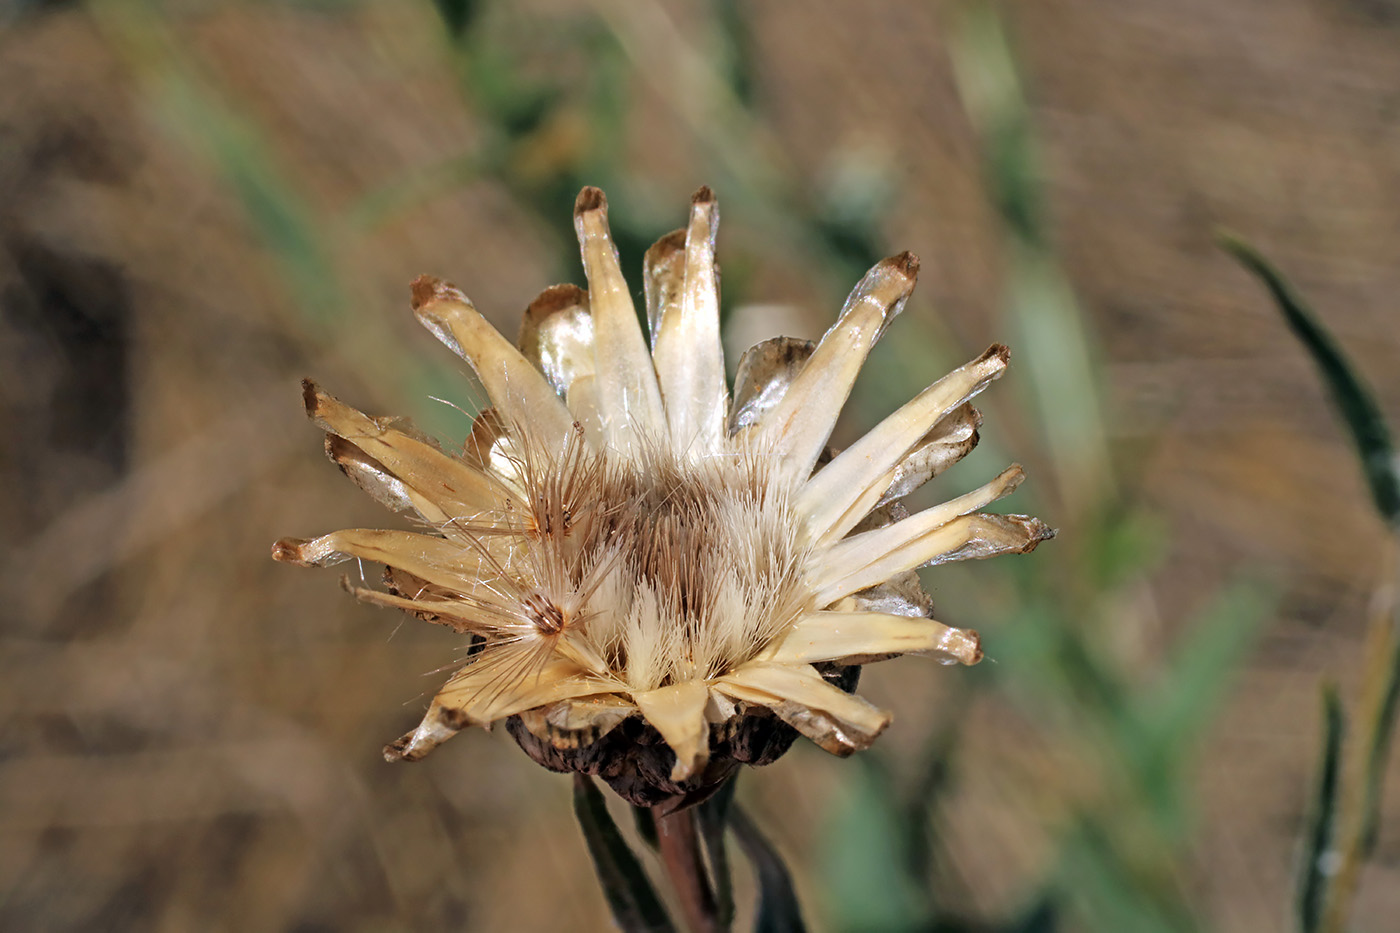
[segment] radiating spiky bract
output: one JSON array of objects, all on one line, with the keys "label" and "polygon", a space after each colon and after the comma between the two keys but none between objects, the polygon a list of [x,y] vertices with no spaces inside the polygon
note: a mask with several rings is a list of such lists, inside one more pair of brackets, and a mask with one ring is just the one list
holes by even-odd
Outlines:
[{"label": "radiating spiky bract", "polygon": [[688,227],[662,238],[646,255],[644,277],[650,345],[643,334],[608,231],[606,201],[589,187],[578,198],[574,217],[590,290],[554,285],[529,306],[516,346],[501,336],[456,288],[425,276],[413,284],[418,319],[472,367],[491,399],[460,453],[447,453],[400,421],[367,417],[306,383],[307,413],[327,434],[327,452],[357,484],[383,503],[418,520],[422,531],[345,530],[310,540],[282,539],[273,548],[278,559],[317,567],[355,557],[385,564],[385,590],[349,587],[361,600],[400,608],[469,636],[467,662],[446,682],[418,727],[385,750],[394,759],[418,759],[463,727],[504,720],[522,747],[547,767],[598,774],[635,804],[694,800],[716,787],[740,763],[766,763],[784,752],[798,731],[837,755],[869,746],[890,716],[851,694],[861,663],[913,652],[973,664],[982,657],[976,633],[935,622],[914,568],[1031,549],[1052,532],[1036,519],[977,511],[1015,489],[1023,475],[1015,465],[973,493],[909,516],[897,500],[965,455],[975,445],[980,418],[968,401],[1004,371],[1009,353],[998,345],[928,388],[843,452],[827,450],[828,435],[867,354],[913,289],[918,261],[908,252],[881,262],[855,287],[837,322],[817,344],[780,337],[751,348],[740,361],[731,404],[721,348],[714,243],[718,211],[708,188],[695,194]]}]

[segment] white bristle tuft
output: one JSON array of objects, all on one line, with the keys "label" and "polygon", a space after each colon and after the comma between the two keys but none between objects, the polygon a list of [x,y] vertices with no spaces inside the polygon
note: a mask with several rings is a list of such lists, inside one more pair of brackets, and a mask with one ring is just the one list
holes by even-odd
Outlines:
[{"label": "white bristle tuft", "polygon": [[[441,532],[475,559],[452,605],[455,624],[485,638],[468,667],[494,668],[481,689],[506,692],[539,675],[544,658],[556,653],[596,660],[594,673],[615,679],[631,691],[647,691],[678,683],[716,677],[753,658],[813,606],[803,572],[811,561],[800,538],[791,488],[774,478],[770,460],[747,451],[696,460],[676,454],[666,439],[638,444],[632,457],[620,458],[594,448],[577,428],[564,447],[533,436],[527,425],[509,425],[508,468],[520,506],[444,526]],[[423,603],[424,612],[442,605]]]}]

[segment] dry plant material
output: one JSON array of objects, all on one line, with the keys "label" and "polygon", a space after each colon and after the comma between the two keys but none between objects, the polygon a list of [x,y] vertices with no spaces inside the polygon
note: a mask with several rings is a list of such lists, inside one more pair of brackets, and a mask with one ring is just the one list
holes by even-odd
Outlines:
[{"label": "dry plant material", "polygon": [[1028,552],[1053,532],[1037,519],[978,511],[1016,489],[1023,472],[1015,465],[975,492],[910,516],[896,500],[954,463],[975,446],[980,418],[968,401],[1003,373],[1010,354],[999,344],[932,385],[842,453],[827,449],[828,436],[867,354],[913,290],[919,262],[908,252],[880,262],[855,287],[835,324],[817,344],[778,337],[744,353],[731,400],[720,342],[715,200],[708,188],[694,195],[688,227],[662,238],[645,256],[644,281],[650,346],[619,268],[602,191],[583,189],[574,216],[589,288],[555,285],[530,304],[515,345],[494,329],[455,286],[424,276],[412,285],[417,318],[474,369],[491,400],[460,452],[448,452],[396,419],[369,417],[306,383],[307,414],[327,433],[327,453],[363,490],[419,523],[419,531],[356,529],[276,542],[276,559],[312,567],[358,558],[386,565],[384,590],[345,585],[361,600],[401,609],[464,634],[465,661],[432,701],[421,725],[385,749],[391,760],[418,760],[461,729],[503,721],[522,748],[546,768],[597,775],[635,805],[678,806],[705,798],[743,763],[766,764],[785,752],[798,732],[837,756],[867,748],[891,717],[852,693],[861,664],[911,652],[971,665],[982,658],[977,633],[936,622],[914,569],[964,559]]}]

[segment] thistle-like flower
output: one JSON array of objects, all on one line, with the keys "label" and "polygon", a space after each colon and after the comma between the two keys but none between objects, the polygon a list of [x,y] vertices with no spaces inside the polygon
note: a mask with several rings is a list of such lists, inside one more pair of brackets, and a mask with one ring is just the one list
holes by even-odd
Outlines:
[{"label": "thistle-like flower", "polygon": [[904,304],[915,283],[918,260],[908,252],[880,262],[855,287],[835,324],[818,343],[775,337],[743,354],[730,398],[721,346],[715,240],[718,207],[707,187],[694,195],[688,226],[661,239],[645,255],[644,288],[651,347],[641,328],[610,237],[603,192],[586,187],[577,200],[574,218],[589,288],[554,285],[529,305],[516,346],[495,330],[456,287],[424,276],[412,285],[418,319],[473,368],[490,399],[460,452],[447,452],[400,420],[369,417],[306,383],[307,414],[327,433],[327,453],[365,492],[420,523],[422,530],[343,530],[310,540],[282,539],[273,548],[276,559],[316,567],[354,558],[386,565],[384,591],[345,584],[362,601],[401,609],[466,635],[464,662],[432,701],[421,725],[385,749],[390,760],[417,760],[464,727],[503,721],[522,748],[549,769],[595,774],[639,806],[702,799],[743,763],[764,764],[784,753],[799,732],[838,756],[866,748],[889,723],[890,715],[852,694],[861,664],[912,652],[972,665],[982,657],[977,633],[936,622],[915,568],[1032,549],[1053,532],[1035,518],[978,512],[1019,485],[1023,472],[1015,465],[978,490],[910,516],[899,499],[964,456],[976,443],[980,416],[968,401],[1005,370],[1009,352],[1000,344],[933,384],[843,452],[827,449],[828,436],[868,352]]}]

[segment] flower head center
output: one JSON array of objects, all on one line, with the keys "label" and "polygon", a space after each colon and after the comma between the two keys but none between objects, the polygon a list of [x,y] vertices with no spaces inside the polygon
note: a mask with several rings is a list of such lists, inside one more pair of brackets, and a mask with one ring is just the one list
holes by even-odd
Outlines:
[{"label": "flower head center", "polygon": [[[521,565],[526,612],[542,637],[555,637],[567,629],[633,689],[652,689],[674,682],[716,676],[751,658],[810,606],[812,596],[802,576],[807,557],[787,489],[772,480],[760,458],[739,455],[691,462],[656,444],[639,458],[619,458],[607,452],[582,452],[525,474],[524,501],[534,504],[532,542],[511,562]],[[567,613],[559,606],[578,606],[578,612]],[[568,500],[568,508],[547,505]]]}]

